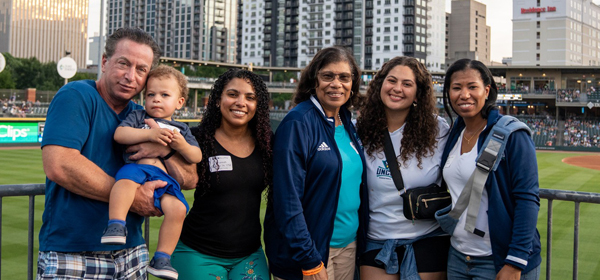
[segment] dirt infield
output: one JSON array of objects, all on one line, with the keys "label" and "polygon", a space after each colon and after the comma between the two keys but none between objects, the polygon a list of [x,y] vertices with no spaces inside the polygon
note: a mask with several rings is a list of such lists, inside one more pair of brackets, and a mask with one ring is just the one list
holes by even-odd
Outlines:
[{"label": "dirt infield", "polygon": [[587,156],[580,156],[564,158],[562,161],[567,164],[596,170],[600,170],[600,155],[591,155]]}]

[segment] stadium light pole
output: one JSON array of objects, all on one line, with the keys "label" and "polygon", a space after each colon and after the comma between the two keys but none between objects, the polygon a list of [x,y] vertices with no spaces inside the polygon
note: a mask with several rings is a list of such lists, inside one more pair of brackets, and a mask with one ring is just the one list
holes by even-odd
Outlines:
[{"label": "stadium light pole", "polygon": [[101,67],[103,51],[104,41],[104,24],[105,4],[105,0],[100,0],[101,3],[100,16],[99,40],[98,55],[97,77],[98,81],[102,75],[102,71]]}]

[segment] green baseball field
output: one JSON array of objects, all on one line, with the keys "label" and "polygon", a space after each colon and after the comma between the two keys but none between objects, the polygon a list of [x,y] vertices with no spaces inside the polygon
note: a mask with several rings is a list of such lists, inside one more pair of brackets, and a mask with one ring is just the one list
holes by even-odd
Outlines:
[{"label": "green baseball field", "polygon": [[[600,172],[597,167],[600,162],[600,154],[549,152],[538,152],[540,188],[589,192],[600,192]],[[28,197],[4,197],[2,201],[2,220],[1,275],[2,279],[27,279],[27,247]],[[552,279],[572,279],[573,265],[574,202],[553,201]],[[600,279],[600,244],[599,239],[600,225],[597,221],[600,216],[600,205],[582,203],[580,207],[579,275],[579,279]],[[0,185],[11,184],[44,183],[45,177],[42,166],[40,148],[33,149],[0,149]],[[546,270],[547,200],[542,199],[538,222],[538,228],[542,237],[543,257],[541,279],[545,279]],[[37,261],[37,236],[39,231],[44,202],[42,196],[36,196],[35,201],[35,261]],[[151,252],[155,251],[160,218],[150,218],[151,229],[150,248]],[[193,200],[193,191],[186,191],[186,196],[191,206]],[[260,215],[264,215],[264,206]]]}]

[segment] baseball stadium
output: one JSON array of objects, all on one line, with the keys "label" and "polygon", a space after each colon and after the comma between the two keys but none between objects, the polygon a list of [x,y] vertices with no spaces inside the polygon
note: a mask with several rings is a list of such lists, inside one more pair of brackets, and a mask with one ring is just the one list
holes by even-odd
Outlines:
[{"label": "baseball stadium", "polygon": [[[491,66],[499,91],[497,104],[502,114],[515,116],[530,127],[537,151],[541,204],[537,226],[542,240],[542,279],[600,279],[600,263],[597,255],[600,245],[596,240],[600,226],[596,221],[600,213],[600,188],[600,77],[595,67],[529,67]],[[0,90],[2,109],[0,123],[0,188],[2,219],[0,276],[5,279],[31,279],[37,258],[36,254],[38,246],[37,236],[39,232],[44,204],[43,192],[45,177],[42,165],[40,144],[43,137],[45,116],[55,92],[32,89],[20,90]],[[189,79],[190,97],[185,107],[175,113],[178,120],[194,126],[201,122],[202,113],[214,78],[194,76],[194,70],[201,67],[211,67],[225,70],[232,67],[247,68],[259,74],[266,82],[271,94],[271,122],[274,130],[292,105],[290,101],[301,68],[261,67],[210,62],[195,63],[191,61],[163,58],[161,62],[184,70]],[[146,229],[151,253],[155,249],[161,218],[149,218]],[[441,104],[443,73],[432,73],[440,112],[444,110]],[[368,82],[376,72],[364,71],[362,76],[364,84],[360,92],[365,93]],[[185,195],[190,205],[193,200],[193,191],[185,191]],[[266,207],[264,203],[261,208],[262,217]],[[143,100],[138,98],[136,102],[143,104]]]}]

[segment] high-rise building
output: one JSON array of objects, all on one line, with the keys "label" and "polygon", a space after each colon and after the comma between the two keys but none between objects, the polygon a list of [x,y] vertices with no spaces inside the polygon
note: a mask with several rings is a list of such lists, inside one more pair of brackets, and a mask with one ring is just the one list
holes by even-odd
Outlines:
[{"label": "high-rise building", "polygon": [[600,7],[591,1],[573,0],[559,1],[537,0],[513,0],[513,48],[512,65],[567,66],[591,66],[600,65],[600,11]]},{"label": "high-rise building", "polygon": [[457,59],[466,58],[478,60],[489,66],[491,59],[491,28],[487,25],[486,18],[486,5],[473,0],[451,0],[451,12],[448,18],[448,56],[446,62],[447,66]]},{"label": "high-rise building", "polygon": [[427,25],[427,49],[426,66],[430,72],[441,72],[445,70],[445,61],[446,55],[445,56],[446,39],[446,21],[445,0],[429,0],[427,9],[428,11],[427,18],[428,16]]},{"label": "high-rise building", "polygon": [[430,56],[432,60],[431,65],[438,65],[436,69],[440,69],[444,62],[445,33],[444,0],[295,0],[291,1],[281,0],[240,0],[238,27],[238,63],[265,66],[305,67],[320,49],[334,45],[341,45],[350,48],[362,69],[379,69],[383,63],[395,56],[404,55],[416,57],[425,64]]},{"label": "high-rise building", "polygon": [[41,62],[58,61],[68,53],[76,62],[79,68],[85,68],[87,60],[86,51],[87,40],[88,0],[0,0],[0,52],[7,52],[16,57],[24,58],[35,57]]},{"label": "high-rise building", "polygon": [[100,47],[99,45],[100,37],[97,32],[96,34],[95,32],[94,36],[89,37],[88,42],[88,59],[86,64],[89,65],[93,65],[98,66],[99,64]]},{"label": "high-rise building", "polygon": [[425,63],[427,54],[427,0],[366,0],[366,9],[367,17],[365,21],[365,62],[364,67],[367,69],[378,69],[387,61],[395,56],[403,55],[414,57]]},{"label": "high-rise building", "polygon": [[[271,17],[272,13],[270,8],[272,4],[262,0],[239,0],[238,18],[237,43],[238,44],[237,63],[242,64],[242,57],[246,57],[243,63],[247,64],[251,64],[259,66],[269,66],[270,42],[266,42],[265,37],[271,37],[269,30],[262,31],[265,28],[270,28]],[[269,9],[267,9],[266,5],[269,5]],[[264,15],[269,12],[269,16]],[[265,27],[265,21],[268,24]]]},{"label": "high-rise building", "polygon": [[175,1],[161,0],[108,0],[108,35],[121,27],[138,27],[151,34],[158,43],[162,50],[163,56],[188,59],[236,63],[238,9],[237,0],[179,0]]}]

